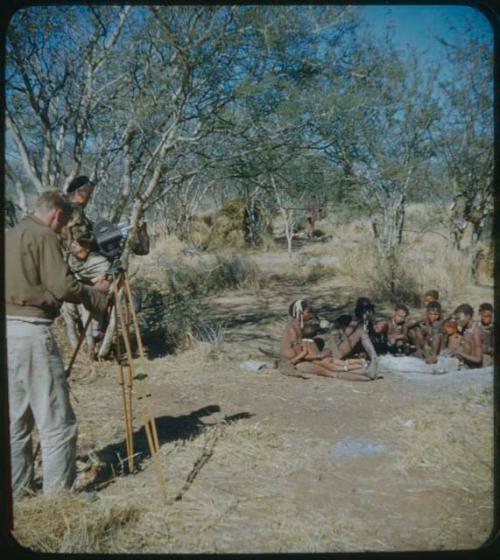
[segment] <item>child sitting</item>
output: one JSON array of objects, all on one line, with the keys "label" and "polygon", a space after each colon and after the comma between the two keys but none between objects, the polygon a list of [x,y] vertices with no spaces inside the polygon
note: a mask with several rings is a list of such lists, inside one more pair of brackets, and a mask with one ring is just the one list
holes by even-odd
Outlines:
[{"label": "child sitting", "polygon": [[463,336],[459,333],[456,322],[452,319],[448,319],[442,324],[443,339],[443,343],[444,353],[453,355],[458,352],[463,348],[464,342]]},{"label": "child sitting", "polygon": [[482,303],[479,307],[479,313],[480,319],[478,327],[482,347],[483,355],[482,365],[486,367],[493,365],[494,341],[493,308],[493,306],[489,303]]},{"label": "child sitting", "polygon": [[441,304],[437,301],[432,301],[426,305],[426,313],[425,320],[420,322],[414,327],[415,343],[417,350],[416,354],[425,359],[426,363],[431,364],[437,363],[438,355],[443,346],[443,340],[441,314]]}]

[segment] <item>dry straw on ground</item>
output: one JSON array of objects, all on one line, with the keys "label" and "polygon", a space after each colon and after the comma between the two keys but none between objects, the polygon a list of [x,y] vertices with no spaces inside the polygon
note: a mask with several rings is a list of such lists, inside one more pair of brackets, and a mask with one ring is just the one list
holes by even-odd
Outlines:
[{"label": "dry straw on ground", "polygon": [[137,524],[140,516],[138,507],[133,504],[120,504],[108,505],[102,501],[91,503],[77,497],[68,495],[55,498],[41,496],[25,499],[17,504],[14,511],[15,519],[14,536],[21,544],[35,551],[68,553],[83,552],[104,553],[117,552],[129,549],[129,530]]}]

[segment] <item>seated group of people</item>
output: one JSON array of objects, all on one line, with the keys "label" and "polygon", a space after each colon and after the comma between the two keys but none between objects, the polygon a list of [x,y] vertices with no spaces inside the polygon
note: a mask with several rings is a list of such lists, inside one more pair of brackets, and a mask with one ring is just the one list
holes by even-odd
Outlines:
[{"label": "seated group of people", "polygon": [[310,301],[300,299],[293,302],[288,310],[291,320],[286,327],[281,340],[281,360],[302,372],[354,381],[369,381],[377,378],[378,356],[382,354],[420,357],[429,364],[436,364],[440,355],[456,357],[464,367],[478,367],[492,365],[494,344],[493,307],[490,303],[482,303],[479,307],[479,321],[473,321],[474,309],[468,304],[459,305],[448,317],[439,303],[439,292],[430,289],[424,296],[425,312],[412,318],[407,306],[401,303],[396,304],[391,319],[376,319],[374,304],[366,297],[358,298],[353,316],[344,314],[337,318],[333,326],[320,324],[314,318],[314,311]]}]

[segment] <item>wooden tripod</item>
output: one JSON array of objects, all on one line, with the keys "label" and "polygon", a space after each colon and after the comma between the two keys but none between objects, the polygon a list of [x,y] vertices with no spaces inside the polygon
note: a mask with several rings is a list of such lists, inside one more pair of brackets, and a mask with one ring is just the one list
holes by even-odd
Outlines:
[{"label": "wooden tripod", "polygon": [[[121,390],[125,426],[127,457],[129,472],[133,472],[134,468],[133,414],[132,406],[134,393],[136,395],[140,410],[141,419],[143,423],[149,449],[155,469],[162,497],[165,498],[165,487],[161,465],[159,444],[152,404],[152,396],[149,384],[149,364],[146,359],[137,317],[133,304],[129,282],[125,271],[119,267],[113,267],[110,271],[113,279],[112,288],[112,309],[115,315],[115,355],[118,366],[118,380]],[[137,369],[133,357],[129,335],[131,324],[134,330],[138,347],[142,368]],[[125,353],[122,352],[122,340],[125,347]]]}]

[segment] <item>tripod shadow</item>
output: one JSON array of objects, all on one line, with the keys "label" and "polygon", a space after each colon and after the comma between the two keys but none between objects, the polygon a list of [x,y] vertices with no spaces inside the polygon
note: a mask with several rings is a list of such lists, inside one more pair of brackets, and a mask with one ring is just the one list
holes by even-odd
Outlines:
[{"label": "tripod shadow", "polygon": [[[185,441],[201,435],[207,426],[201,419],[221,410],[218,405],[209,405],[182,416],[163,416],[155,418],[159,445],[174,441]],[[101,464],[106,464],[99,471],[89,487],[102,489],[107,486],[117,475],[130,474],[128,467],[126,443],[125,439],[108,445],[96,452]],[[136,470],[141,470],[142,463],[151,457],[144,426],[133,433],[134,451],[134,465]],[[251,418],[255,414],[247,412],[241,412],[225,417],[220,423],[229,424],[239,420]]]}]

